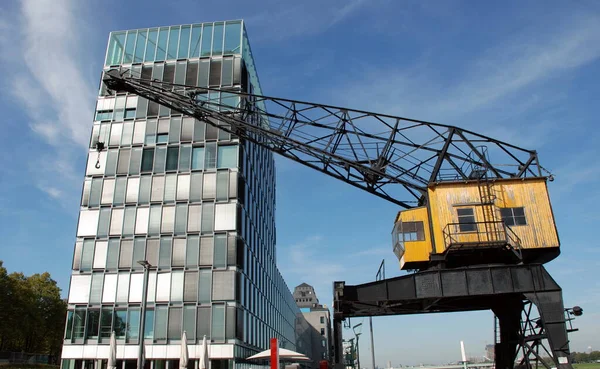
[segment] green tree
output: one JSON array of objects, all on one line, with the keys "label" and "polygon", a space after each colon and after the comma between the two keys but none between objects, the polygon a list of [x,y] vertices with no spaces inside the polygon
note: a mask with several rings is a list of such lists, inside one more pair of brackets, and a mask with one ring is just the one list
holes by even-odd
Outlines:
[{"label": "green tree", "polygon": [[0,350],[7,351],[17,351],[46,354],[57,357],[60,353],[64,328],[67,303],[60,298],[60,288],[47,272],[26,276],[22,273],[14,273],[8,274],[0,260],[0,323]]}]

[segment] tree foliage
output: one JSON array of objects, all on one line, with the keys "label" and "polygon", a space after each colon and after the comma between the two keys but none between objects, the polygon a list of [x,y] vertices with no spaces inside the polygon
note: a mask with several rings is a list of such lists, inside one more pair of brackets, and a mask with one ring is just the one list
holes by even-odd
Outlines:
[{"label": "tree foliage", "polygon": [[600,361],[600,351],[591,351],[590,353],[580,352],[573,352],[571,355],[573,361],[577,363],[582,363],[595,362]]},{"label": "tree foliage", "polygon": [[47,272],[26,276],[22,273],[9,273],[0,259],[0,351],[9,351],[46,354],[57,357],[60,353],[62,345],[67,303],[60,298],[60,288]]}]

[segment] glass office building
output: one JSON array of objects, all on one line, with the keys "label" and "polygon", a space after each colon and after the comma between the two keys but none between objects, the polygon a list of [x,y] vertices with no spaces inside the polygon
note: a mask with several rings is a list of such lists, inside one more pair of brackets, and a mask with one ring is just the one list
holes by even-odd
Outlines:
[{"label": "glass office building", "polygon": [[[243,142],[223,131],[132,94],[113,94],[101,82],[93,125],[82,196],[72,268],[62,365],[64,369],[106,368],[111,331],[116,333],[118,369],[135,368],[140,339],[144,341],[147,369],[177,369],[183,330],[187,335],[191,369],[197,367],[203,335],[211,341],[210,356],[212,369],[257,367],[243,359],[268,347],[270,337],[279,337],[282,347],[303,351],[297,344],[296,331],[298,308],[276,265],[275,234],[275,171],[272,153],[250,142]],[[221,92],[209,92],[200,98],[228,105],[237,105],[237,97],[229,91],[261,92],[243,21],[228,21],[115,32],[110,34],[104,70],[118,68],[135,76],[180,84],[219,88]],[[136,262],[144,260],[151,264],[147,289],[147,306],[142,308],[144,268]],[[95,149],[97,142],[104,142],[105,149],[99,153]],[[145,325],[141,327],[141,314],[145,314]]]}]

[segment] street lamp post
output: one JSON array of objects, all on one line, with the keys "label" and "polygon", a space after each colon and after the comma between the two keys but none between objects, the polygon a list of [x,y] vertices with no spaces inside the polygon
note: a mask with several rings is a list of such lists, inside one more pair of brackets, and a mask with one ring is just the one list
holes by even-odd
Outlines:
[{"label": "street lamp post", "polygon": [[146,260],[141,260],[136,262],[141,265],[144,269],[144,278],[143,283],[142,294],[140,325],[140,337],[138,338],[139,344],[138,356],[137,363],[137,369],[143,369],[144,365],[144,357],[145,325],[145,321],[147,298],[147,294],[149,275],[149,269],[153,266]]}]

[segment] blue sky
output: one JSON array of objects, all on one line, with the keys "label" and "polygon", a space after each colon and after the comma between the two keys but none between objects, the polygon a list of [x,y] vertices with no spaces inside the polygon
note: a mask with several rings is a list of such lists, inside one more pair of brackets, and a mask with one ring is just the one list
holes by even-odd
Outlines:
[{"label": "blue sky", "polygon": [[[9,270],[30,273],[49,271],[67,293],[86,149],[93,115],[94,102],[108,35],[111,30],[245,18],[264,94],[345,106],[466,127],[539,152],[542,164],[557,175],[549,188],[562,244],[562,255],[547,267],[564,290],[565,306],[582,305],[586,314],[577,320],[581,331],[571,336],[572,350],[600,349],[600,249],[595,232],[599,220],[600,136],[596,115],[600,90],[600,3],[593,1],[516,1],[496,2],[357,0],[335,1],[170,1],[10,0],[0,3],[0,106],[2,110],[0,144],[2,171],[0,175],[0,256]],[[290,288],[304,281],[315,286],[322,302],[330,305],[332,280],[344,280],[351,284],[371,281],[381,260],[386,259],[387,277],[401,275],[390,247],[390,233],[397,206],[279,157],[277,161],[277,230],[279,266]],[[493,340],[491,312],[374,318],[377,365],[459,360],[459,340],[464,340],[469,354],[482,356],[484,345]],[[366,338],[360,350],[364,365],[368,365],[369,350]]]}]

